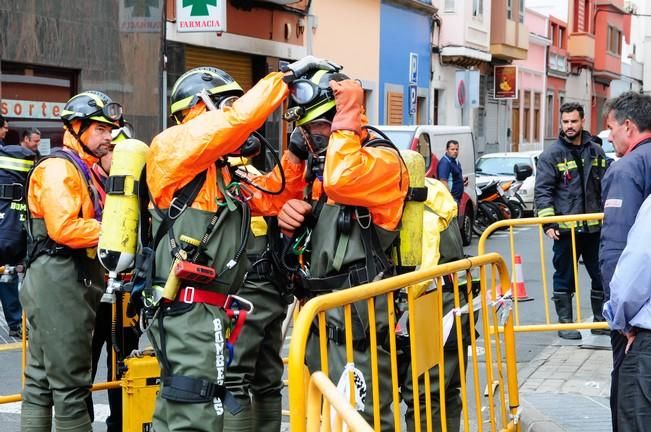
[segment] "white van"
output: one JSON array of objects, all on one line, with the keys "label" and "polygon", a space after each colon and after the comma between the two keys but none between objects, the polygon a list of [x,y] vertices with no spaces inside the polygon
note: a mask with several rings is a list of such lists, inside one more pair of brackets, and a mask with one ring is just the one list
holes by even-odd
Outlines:
[{"label": "white van", "polygon": [[436,178],[438,161],[446,153],[446,143],[450,140],[455,140],[459,142],[459,155],[458,159],[462,167],[463,175],[468,177],[468,184],[465,189],[460,205],[459,214],[459,223],[465,245],[469,245],[472,238],[472,228],[476,206],[475,171],[475,150],[473,137],[470,127],[465,126],[415,125],[392,126],[383,125],[375,127],[385,134],[399,149],[409,149],[417,151],[425,157],[427,177]]}]

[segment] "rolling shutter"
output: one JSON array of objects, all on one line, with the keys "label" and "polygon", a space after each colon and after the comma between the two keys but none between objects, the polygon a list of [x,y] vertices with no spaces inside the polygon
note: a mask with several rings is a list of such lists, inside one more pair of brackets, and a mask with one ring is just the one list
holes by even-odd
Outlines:
[{"label": "rolling shutter", "polygon": [[234,52],[187,45],[185,52],[185,66],[187,70],[200,66],[212,66],[223,70],[232,76],[246,92],[253,86],[252,77],[252,61],[250,55]]},{"label": "rolling shutter", "polygon": [[387,117],[386,121],[387,125],[403,125],[403,94],[398,92],[387,92]]}]

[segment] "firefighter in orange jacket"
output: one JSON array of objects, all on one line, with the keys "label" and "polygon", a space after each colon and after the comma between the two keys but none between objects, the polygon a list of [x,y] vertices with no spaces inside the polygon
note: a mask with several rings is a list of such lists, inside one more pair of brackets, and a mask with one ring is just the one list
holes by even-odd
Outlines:
[{"label": "firefighter in orange jacket", "polygon": [[[288,82],[307,69],[319,66],[332,68],[326,61],[308,57],[291,64],[287,73],[272,72],[246,93],[229,75],[216,68],[201,67],[188,71],[177,80],[171,94],[171,113],[179,124],[164,131],[154,138],[147,160],[147,179],[154,205],[152,226],[156,255],[154,284],[166,284],[173,262],[175,274],[180,278],[178,294],[161,305],[149,333],[161,367],[161,390],[157,399],[153,425],[158,432],[179,430],[210,431],[221,430],[224,408],[236,414],[239,408],[223,385],[232,340],[224,339],[230,320],[224,308],[227,297],[241,286],[247,266],[245,250],[251,215],[275,215],[289,196],[299,196],[303,186],[304,163],[290,152],[285,153],[281,163],[286,179],[285,189],[279,196],[264,192],[279,192],[281,184],[279,168],[247,185],[234,178],[234,169],[228,165],[227,156],[237,153],[244,142],[277,109],[288,94]],[[217,272],[207,281],[197,282],[192,273],[200,265],[204,273]]]},{"label": "firefighter in orange jacket", "polygon": [[[407,170],[395,148],[378,145],[363,126],[363,91],[359,83],[338,72],[318,70],[293,83],[293,98],[296,105],[287,114],[285,118],[294,119],[304,139],[291,142],[290,149],[308,159],[307,173],[310,184],[305,200],[289,200],[282,208],[278,218],[280,228],[292,235],[291,252],[283,256],[288,268],[293,268],[304,296],[311,297],[359,285],[391,275],[392,271],[388,249],[395,239],[409,185]],[[373,410],[367,302],[361,302],[353,307],[353,341],[358,408],[369,423],[373,424]],[[343,309],[336,309],[327,313],[328,362],[331,381],[338,382],[346,366],[344,319]],[[393,430],[391,407],[391,380],[379,379],[381,430]],[[388,325],[386,297],[378,297],[375,304],[378,336],[378,344],[386,339]],[[321,370],[318,336],[312,335],[308,341],[307,363],[311,371]],[[378,345],[378,370],[380,378],[390,376],[389,352]],[[299,256],[294,262],[292,255]]]},{"label": "firefighter in orange jacket", "polygon": [[122,107],[100,91],[86,91],[71,98],[65,106],[61,116],[65,126],[63,149],[54,149],[51,155],[42,159],[31,174],[28,184],[28,268],[20,295],[30,329],[30,339],[21,413],[21,431],[51,431],[53,405],[56,430],[83,432],[92,431],[91,422],[86,404],[91,385],[91,342],[96,310],[103,290],[103,273],[96,257],[96,251],[100,230],[101,209],[97,191],[98,187],[90,173],[90,167],[102,156],[108,152],[111,144],[111,131],[122,123]]}]

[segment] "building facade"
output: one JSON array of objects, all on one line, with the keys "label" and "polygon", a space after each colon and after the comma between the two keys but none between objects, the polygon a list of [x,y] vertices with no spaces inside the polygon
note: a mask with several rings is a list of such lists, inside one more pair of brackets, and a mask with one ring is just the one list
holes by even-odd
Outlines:
[{"label": "building facade", "polygon": [[430,2],[411,0],[383,0],[380,9],[380,51],[379,72],[380,84],[379,121],[383,124],[431,124],[429,91],[431,72],[431,56],[433,19],[436,9]]},{"label": "building facade", "polygon": [[543,146],[544,129],[546,113],[546,102],[547,76],[546,72],[547,62],[547,50],[551,43],[547,35],[549,25],[547,16],[526,8],[525,17],[525,25],[529,32],[529,46],[526,60],[513,61],[518,68],[519,84],[519,98],[513,101],[512,113],[513,123],[512,127],[513,133],[513,142],[512,151],[542,150]]},{"label": "building facade", "polygon": [[490,74],[487,83],[487,99],[486,122],[489,126],[486,131],[486,152],[518,150],[520,143],[519,138],[521,134],[519,130],[520,109],[513,110],[513,101],[519,109],[517,98],[515,101],[499,99],[495,99],[495,85],[493,77],[495,66],[509,65],[518,60],[524,60],[528,57],[529,41],[529,33],[525,25],[525,0],[507,0],[503,2],[493,1],[491,9],[491,41],[490,50],[492,57]]},{"label": "building facade", "polygon": [[[491,58],[490,49],[491,1],[463,0],[434,0],[433,3],[438,10],[434,30],[433,42],[431,98],[432,102],[432,120],[433,124],[452,125],[467,125],[473,129],[476,147],[479,153],[484,151],[486,140],[486,90]],[[464,101],[464,107],[460,103],[460,78],[478,81],[468,88],[468,94]]]},{"label": "building facade", "polygon": [[368,119],[371,124],[381,123],[381,117],[379,113],[380,89],[379,80],[380,46],[380,0],[357,0],[352,2],[348,0],[313,0],[308,18],[307,47],[310,54],[335,61],[344,67],[343,72],[352,78],[360,80],[365,91],[365,106]]},{"label": "building facade", "polygon": [[73,94],[90,89],[101,90],[123,105],[126,118],[133,124],[138,138],[148,142],[161,127],[161,96],[159,91],[161,79],[162,1],[151,0],[145,5],[137,5],[125,0],[113,2],[82,2],[67,0],[56,1],[38,0],[27,2],[13,0],[0,3],[0,21],[3,35],[0,39],[0,112],[9,120],[10,132],[6,140],[7,144],[17,144],[22,131],[30,127],[37,127],[42,131],[41,153],[48,154],[51,147],[62,146],[63,129],[59,117],[65,103]]}]

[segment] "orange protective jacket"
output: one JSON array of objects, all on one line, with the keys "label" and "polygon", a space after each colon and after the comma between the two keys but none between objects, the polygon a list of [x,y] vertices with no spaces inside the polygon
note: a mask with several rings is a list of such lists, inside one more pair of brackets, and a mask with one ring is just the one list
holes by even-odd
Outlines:
[{"label": "orange protective jacket", "polygon": [[[95,219],[94,205],[82,173],[70,162],[62,158],[49,158],[38,164],[30,178],[28,197],[28,202],[30,213],[33,218],[43,218],[50,238],[57,243],[74,249],[89,248],[97,245],[100,231],[100,222]],[[86,153],[74,137],[66,130],[63,139],[63,145],[78,154],[90,170],[93,164],[97,162],[97,158]],[[93,180],[93,184],[96,189],[99,185]]]},{"label": "orange protective jacket", "polygon": [[373,223],[388,230],[395,230],[400,222],[405,199],[409,185],[408,172],[401,159],[394,149],[386,147],[362,147],[361,138],[352,131],[340,130],[332,133],[330,137],[325,162],[323,187],[329,199],[339,204],[367,207],[372,215]]},{"label": "orange protective jacket", "polygon": [[[215,161],[237,151],[253,131],[261,127],[266,119],[277,109],[288,94],[288,87],[282,80],[283,74],[275,71],[261,80],[228,109],[212,111],[206,111],[202,104],[196,105],[181,125],[173,126],[162,132],[154,138],[147,159],[147,173],[148,185],[155,204],[160,208],[168,208],[176,192],[188,183],[200,173],[207,170],[206,181],[191,206],[197,209],[215,212],[222,195],[217,185],[217,171]],[[276,215],[287,199],[301,196],[305,183],[303,179],[304,163],[291,164],[284,155],[281,162],[286,178],[286,188],[281,195],[268,195],[256,190],[251,192],[252,198],[249,202],[253,215]],[[267,190],[278,191],[281,182],[279,172],[277,168],[267,175],[256,179],[255,183]],[[222,173],[225,185],[229,183],[231,178],[228,168],[223,168]]]}]

